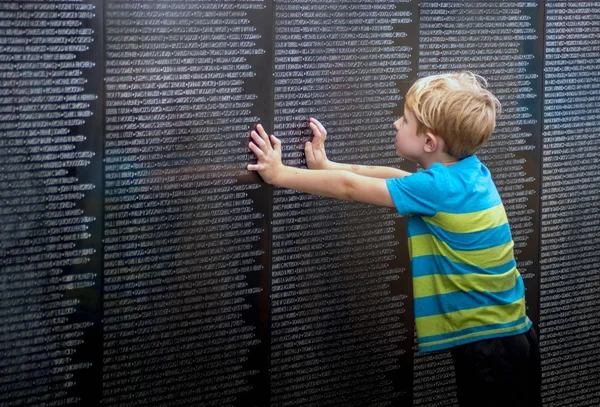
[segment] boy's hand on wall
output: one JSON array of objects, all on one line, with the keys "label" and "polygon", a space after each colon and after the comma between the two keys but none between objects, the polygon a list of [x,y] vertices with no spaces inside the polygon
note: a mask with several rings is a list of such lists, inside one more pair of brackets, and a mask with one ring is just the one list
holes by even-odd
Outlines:
[{"label": "boy's hand on wall", "polygon": [[309,125],[313,133],[313,138],[312,142],[306,142],[305,147],[305,153],[307,164],[310,169],[329,169],[329,161],[327,158],[324,145],[327,134],[326,130],[320,122],[314,118],[310,118],[310,122]]},{"label": "boy's hand on wall", "polygon": [[274,135],[268,136],[261,124],[256,126],[256,130],[251,131],[250,135],[253,141],[249,143],[249,147],[256,156],[258,160],[256,164],[249,164],[246,168],[250,171],[258,171],[263,180],[269,184],[273,184],[279,171],[283,168],[281,149],[281,142]]}]

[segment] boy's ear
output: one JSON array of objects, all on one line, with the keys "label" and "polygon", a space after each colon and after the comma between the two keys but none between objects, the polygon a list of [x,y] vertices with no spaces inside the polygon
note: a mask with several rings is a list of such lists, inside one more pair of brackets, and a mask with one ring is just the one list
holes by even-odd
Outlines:
[{"label": "boy's ear", "polygon": [[427,131],[425,134],[426,140],[424,147],[425,152],[429,153],[433,153],[434,152],[439,148],[441,147],[442,140],[431,132]]}]

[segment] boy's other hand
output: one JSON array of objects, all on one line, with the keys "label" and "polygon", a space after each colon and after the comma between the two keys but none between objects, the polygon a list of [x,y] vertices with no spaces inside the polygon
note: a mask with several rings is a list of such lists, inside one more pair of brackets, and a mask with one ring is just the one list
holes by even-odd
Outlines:
[{"label": "boy's other hand", "polygon": [[310,118],[309,125],[313,133],[313,138],[312,142],[306,142],[305,147],[305,153],[307,164],[310,169],[327,169],[329,166],[329,161],[327,158],[324,145],[327,134],[326,130],[320,122],[314,118]]},{"label": "boy's other hand", "polygon": [[258,160],[256,164],[249,164],[246,168],[250,171],[258,171],[263,180],[270,184],[275,183],[276,176],[283,166],[281,156],[281,142],[274,135],[268,136],[261,124],[256,126],[256,130],[251,131],[250,135],[253,141],[249,143],[249,147],[256,156]]}]

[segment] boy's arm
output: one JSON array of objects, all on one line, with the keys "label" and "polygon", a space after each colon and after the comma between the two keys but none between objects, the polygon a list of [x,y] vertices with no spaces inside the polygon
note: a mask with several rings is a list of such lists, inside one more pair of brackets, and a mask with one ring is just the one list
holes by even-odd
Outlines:
[{"label": "boy's arm", "polygon": [[351,173],[347,171],[333,170],[316,171],[291,167],[283,165],[281,161],[281,143],[276,137],[267,135],[262,126],[258,124],[257,128],[258,132],[252,130],[251,135],[253,142],[249,142],[249,148],[257,155],[258,163],[248,165],[248,170],[257,170],[265,182],[286,188],[293,189],[308,193],[341,199],[362,202],[391,207],[395,206],[393,202],[385,180],[376,178],[367,177]]},{"label": "boy's arm", "polygon": [[368,177],[384,179],[397,178],[401,178],[410,175],[412,173],[391,167],[379,166],[371,166],[348,164],[338,163],[329,161],[329,165],[325,168],[348,171],[356,174]]},{"label": "boy's arm", "polygon": [[411,173],[392,167],[356,165],[339,163],[329,161],[326,155],[324,144],[327,133],[325,129],[318,120],[311,118],[309,125],[313,133],[313,141],[305,143],[305,152],[307,164],[310,169],[342,170],[369,177],[386,179],[393,178],[400,178],[411,174]]}]

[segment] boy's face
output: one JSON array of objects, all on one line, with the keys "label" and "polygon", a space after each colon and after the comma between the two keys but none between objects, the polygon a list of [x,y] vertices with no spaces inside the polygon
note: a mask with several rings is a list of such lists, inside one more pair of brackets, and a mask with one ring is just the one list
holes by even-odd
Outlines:
[{"label": "boy's face", "polygon": [[420,162],[420,158],[424,153],[424,146],[426,142],[426,137],[417,133],[418,124],[414,115],[410,110],[405,107],[404,110],[404,114],[399,120],[395,121],[393,125],[396,131],[395,144],[396,150],[396,154],[401,157],[416,162]]}]

